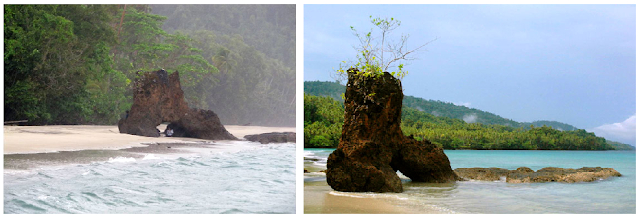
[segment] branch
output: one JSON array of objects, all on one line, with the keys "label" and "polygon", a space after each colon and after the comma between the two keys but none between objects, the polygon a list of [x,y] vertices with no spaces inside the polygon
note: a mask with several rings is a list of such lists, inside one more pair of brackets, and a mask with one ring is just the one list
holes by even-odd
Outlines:
[{"label": "branch", "polygon": [[404,39],[402,44],[403,44],[399,50],[399,53],[395,54],[394,59],[393,59],[387,63],[384,69],[386,70],[390,64],[396,61],[401,60],[412,60],[412,58],[406,56],[412,53],[416,52],[425,46],[438,39],[436,38],[414,49],[404,53],[401,52],[403,47],[405,47],[406,43],[406,38]]}]

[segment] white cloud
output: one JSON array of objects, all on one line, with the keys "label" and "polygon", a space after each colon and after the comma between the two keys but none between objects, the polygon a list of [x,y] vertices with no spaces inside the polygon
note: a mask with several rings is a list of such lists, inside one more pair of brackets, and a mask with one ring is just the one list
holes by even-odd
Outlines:
[{"label": "white cloud", "polygon": [[477,119],[477,115],[475,114],[467,114],[463,116],[463,120],[467,123],[475,123]]},{"label": "white cloud", "polygon": [[457,103],[453,103],[454,105],[461,106],[470,107],[471,103],[469,102],[459,102]]},{"label": "white cloud", "polygon": [[605,124],[588,130],[586,130],[590,132],[594,132],[598,136],[603,137],[609,140],[622,142],[630,144],[635,146],[636,134],[636,114],[623,121],[618,123],[609,124]]}]

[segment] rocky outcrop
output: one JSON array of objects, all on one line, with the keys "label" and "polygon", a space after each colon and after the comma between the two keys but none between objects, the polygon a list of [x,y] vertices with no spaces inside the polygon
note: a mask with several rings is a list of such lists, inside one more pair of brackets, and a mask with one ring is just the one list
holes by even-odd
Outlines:
[{"label": "rocky outcrop", "polygon": [[248,135],[244,137],[246,139],[250,141],[256,142],[260,142],[262,144],[275,143],[279,143],[294,142],[295,144],[296,138],[296,134],[293,132],[274,132],[272,133],[267,133],[252,135]]},{"label": "rocky outcrop", "polygon": [[400,127],[401,113],[403,95],[400,81],[387,73],[376,78],[362,76],[356,71],[349,69],[348,74],[348,81],[345,94],[345,105],[344,122],[341,138],[337,149],[329,156],[327,166],[327,182],[334,190],[352,192],[403,192],[402,185],[396,171],[400,171],[415,182],[452,182],[459,179],[452,170],[448,159],[443,150],[427,141],[418,141],[403,135]]},{"label": "rocky outcrop", "polygon": [[179,74],[176,72],[170,75],[164,70],[153,72],[147,72],[134,81],[133,105],[125,118],[121,119],[118,123],[119,132],[129,134],[153,137],[158,137],[160,134],[156,127],[163,122],[171,122],[168,126],[174,130],[174,136],[185,137],[190,137],[215,140],[236,140],[237,138],[230,134],[220,122],[218,117],[212,110],[206,110],[189,108],[184,98],[183,92],[181,88]]},{"label": "rocky outcrop", "polygon": [[509,183],[530,183],[553,182],[563,182],[567,183],[586,182],[590,182],[611,177],[618,177],[622,176],[619,172],[611,168],[591,167],[585,167],[578,169],[570,169],[550,167],[539,169],[541,170],[535,171],[526,167],[521,167],[515,170],[510,170],[499,168],[459,168],[454,170],[458,176],[467,180],[475,180],[494,181],[503,180]]}]

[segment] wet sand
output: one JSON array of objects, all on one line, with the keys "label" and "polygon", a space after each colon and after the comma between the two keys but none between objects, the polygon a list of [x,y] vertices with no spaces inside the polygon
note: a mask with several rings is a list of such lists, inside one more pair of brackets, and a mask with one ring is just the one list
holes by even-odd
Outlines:
[{"label": "wet sand", "polygon": [[[190,138],[168,137],[146,137],[119,133],[117,126],[101,126],[76,125],[72,126],[4,126],[4,170],[24,170],[46,166],[51,167],[73,164],[89,164],[94,162],[109,161],[115,158],[125,161],[129,159],[137,159],[178,156],[190,153],[197,155],[204,153],[227,152],[234,152],[248,148],[252,146],[238,141],[224,140],[218,141]],[[286,130],[295,131],[293,127],[289,128],[252,126],[225,126],[229,132],[241,139],[248,134],[256,134]],[[166,127],[166,123],[157,127],[163,131]]]},{"label": "wet sand", "polygon": [[225,127],[230,133],[238,138],[244,138],[244,136],[249,135],[260,134],[264,133],[277,132],[296,132],[295,127],[273,127],[253,126],[249,126],[229,125],[225,125]]},{"label": "wet sand", "polygon": [[[413,205],[405,200],[401,199],[398,194],[359,193],[340,192],[335,191],[326,183],[326,174],[320,171],[326,170],[326,164],[317,164],[325,162],[319,157],[308,157],[304,156],[304,169],[310,172],[304,174],[304,213],[307,214],[402,214],[441,214],[446,212],[427,206]],[[403,174],[400,179],[409,180]]]},{"label": "wet sand", "polygon": [[[77,125],[55,125],[53,126],[4,126],[4,154],[17,154],[40,153],[63,151],[94,150],[113,150],[137,147],[146,147],[154,143],[191,143],[198,144],[212,140],[207,140],[190,138],[168,137],[146,137],[119,133],[117,126]],[[277,127],[243,126],[228,125],[224,127],[233,135],[241,139],[246,135],[272,132],[295,131],[295,127]],[[161,125],[158,128],[163,131],[167,125]]]},{"label": "wet sand", "polygon": [[[305,173],[304,192],[304,213],[307,214],[441,214],[443,212],[430,207],[421,207],[409,206],[402,200],[382,197],[380,196],[376,197],[370,195],[385,195],[374,193],[352,193],[335,191],[327,184],[325,175],[318,170],[323,167],[314,167],[305,163],[305,168],[312,173]],[[387,197],[395,196],[392,194]]]},{"label": "wet sand", "polygon": [[304,213],[307,214],[440,214],[442,212],[429,208],[413,208],[401,205],[393,200],[383,199],[372,197],[358,197],[349,193],[339,192],[333,191],[324,180],[323,182],[305,182],[304,193]]}]

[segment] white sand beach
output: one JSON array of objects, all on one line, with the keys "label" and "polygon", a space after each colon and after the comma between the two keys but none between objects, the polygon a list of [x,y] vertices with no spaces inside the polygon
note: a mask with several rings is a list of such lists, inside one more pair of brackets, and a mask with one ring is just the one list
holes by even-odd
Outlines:
[{"label": "white sand beach", "polygon": [[[177,142],[181,143],[196,142],[200,142],[204,139],[169,137],[146,137],[119,133],[117,126],[79,125],[53,125],[51,126],[4,126],[4,138],[3,142],[4,154],[31,153],[40,153],[60,151],[67,151],[97,149],[111,150],[135,147],[148,146],[141,143],[166,143]],[[258,134],[272,132],[295,132],[295,127],[278,127],[244,126],[228,125],[224,127],[232,134],[238,138],[242,139],[245,135]],[[158,128],[163,131],[167,125],[161,125]]]}]

